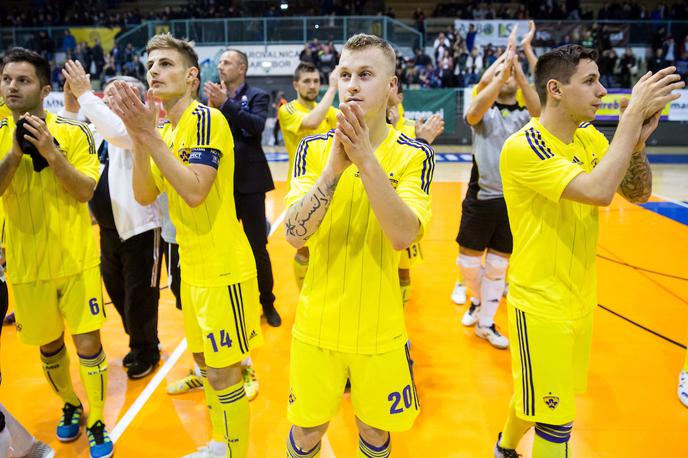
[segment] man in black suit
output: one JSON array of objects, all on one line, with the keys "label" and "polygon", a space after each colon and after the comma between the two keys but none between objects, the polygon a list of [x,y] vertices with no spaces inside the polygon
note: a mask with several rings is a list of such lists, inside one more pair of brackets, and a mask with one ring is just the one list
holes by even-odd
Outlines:
[{"label": "man in black suit", "polygon": [[268,324],[275,327],[280,326],[281,318],[274,306],[273,277],[270,258],[267,249],[267,236],[265,210],[265,193],[275,188],[271,174],[261,143],[261,139],[267,116],[270,97],[264,90],[251,87],[246,83],[246,75],[248,68],[248,60],[246,54],[236,49],[229,49],[221,55],[217,66],[221,83],[205,82],[204,89],[210,106],[220,109],[227,119],[234,139],[235,161],[235,198],[237,217],[241,220],[253,252],[256,262],[261,305]]}]

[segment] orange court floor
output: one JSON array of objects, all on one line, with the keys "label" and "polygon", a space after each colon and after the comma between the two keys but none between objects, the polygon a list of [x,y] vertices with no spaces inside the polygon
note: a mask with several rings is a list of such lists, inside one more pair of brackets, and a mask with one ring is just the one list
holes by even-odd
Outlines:
[{"label": "orange court floor", "polygon": [[[601,226],[597,267],[599,307],[595,310],[595,327],[588,392],[578,398],[578,414],[571,443],[574,457],[688,457],[688,410],[679,403],[676,392],[678,374],[683,364],[688,330],[688,226],[617,198],[611,207],[600,210]],[[495,350],[459,323],[466,306],[456,306],[449,300],[456,276],[456,235],[468,166],[459,174],[432,184],[433,218],[423,242],[424,262],[412,270],[412,298],[406,309],[416,381],[422,411],[411,431],[392,435],[392,457],[491,457],[496,437],[502,427],[512,389],[509,351]],[[165,393],[167,383],[187,374],[193,361],[184,347],[182,318],[168,289],[161,291],[159,330],[163,359],[156,373],[136,382],[128,380],[121,361],[129,348],[118,314],[110,305],[102,339],[109,361],[109,384],[105,420],[116,443],[114,456],[176,458],[191,452],[209,440],[210,430],[202,389],[174,397]],[[286,418],[290,337],[298,293],[292,271],[293,248],[288,245],[279,226],[268,243],[275,277],[276,306],[284,318],[281,328],[269,328],[264,322],[265,345],[252,354],[260,383],[260,394],[251,404],[250,457],[284,458],[285,440],[290,426]],[[40,366],[38,349],[19,344],[14,328],[4,327],[1,354],[3,382],[0,391],[0,401],[36,436],[56,448],[58,458],[88,457],[87,441],[84,434],[75,443],[61,444],[54,436],[62,405],[45,380]],[[357,435],[351,404],[346,396],[339,413],[330,424],[321,457],[357,457]],[[274,223],[284,208],[285,183],[281,182],[268,196],[268,216]],[[83,400],[75,354],[70,344],[73,378]],[[507,330],[504,302],[496,318],[502,332]],[[519,451],[529,458],[532,432],[521,443]]]}]

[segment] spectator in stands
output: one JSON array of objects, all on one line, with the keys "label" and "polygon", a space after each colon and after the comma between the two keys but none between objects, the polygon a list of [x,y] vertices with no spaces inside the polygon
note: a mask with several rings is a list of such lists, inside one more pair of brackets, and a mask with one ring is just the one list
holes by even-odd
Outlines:
[{"label": "spectator in stands", "polygon": [[615,51],[612,49],[605,49],[598,60],[598,66],[600,74],[600,81],[602,85],[608,88],[616,87],[614,75],[614,71],[616,66],[617,57]]},{"label": "spectator in stands", "polygon": [[[95,67],[93,74],[91,74],[92,80],[100,79],[105,63],[104,52],[99,39],[96,39],[94,45],[91,49],[92,60],[93,60]],[[142,77],[137,79],[143,79]]]},{"label": "spectator in stands", "polygon": [[662,49],[666,38],[666,30],[664,27],[660,27],[654,34],[651,42],[652,50],[653,55],[655,55],[657,49]]},{"label": "spectator in stands", "polygon": [[54,53],[54,44],[52,39],[48,35],[46,31],[40,31],[38,35],[37,44],[36,42],[37,47],[36,49],[41,56],[48,60],[52,60]]},{"label": "spectator in stands", "polygon": [[76,39],[71,33],[69,29],[65,29],[64,32],[63,43],[62,48],[65,52],[69,51],[73,51],[76,47]]},{"label": "spectator in stands", "polygon": [[82,42],[77,45],[74,55],[74,58],[80,62],[82,66],[86,71],[86,72],[90,72],[91,65],[92,61],[91,55],[91,51],[86,42]]},{"label": "spectator in stands", "polygon": [[663,44],[663,56],[668,65],[672,65],[676,59],[676,47],[674,38],[670,33],[667,37]]},{"label": "spectator in stands", "polygon": [[422,67],[420,68],[430,65],[432,65],[432,59],[425,52],[422,48],[416,48],[415,51],[415,65],[418,67]]},{"label": "spectator in stands", "polygon": [[447,49],[451,48],[451,44],[450,41],[443,32],[440,32],[438,36],[434,41],[433,47],[436,61],[437,63],[441,57],[438,57],[438,51],[441,46]]},{"label": "spectator in stands", "polygon": [[124,75],[136,78],[140,80],[145,79],[146,69],[140,61],[140,57],[138,55],[134,55],[132,60],[125,63],[123,71]]},{"label": "spectator in stands", "polygon": [[476,28],[474,24],[469,24],[469,28],[467,33],[466,36],[466,48],[469,53],[473,53],[472,52],[475,46],[475,42],[477,33]]},{"label": "spectator in stands", "polygon": [[454,59],[449,54],[445,54],[444,56],[438,64],[438,70],[439,78],[441,82],[441,87],[455,87],[456,85],[454,75]]},{"label": "spectator in stands", "polygon": [[331,41],[322,46],[318,54],[318,67],[321,74],[321,81],[329,80],[329,75],[337,65],[339,57],[333,42]]},{"label": "spectator in stands", "polygon": [[653,74],[667,66],[667,62],[664,58],[663,50],[661,48],[655,50],[654,55],[648,59],[647,66],[648,71],[651,71]]},{"label": "spectator in stands", "polygon": [[112,56],[107,56],[105,66],[103,67],[102,82],[105,83],[111,78],[118,74],[114,59]]},{"label": "spectator in stands", "polygon": [[421,69],[419,77],[422,88],[439,88],[442,84],[439,75],[438,71],[433,67],[432,63],[430,63]]},{"label": "spectator in stands", "polygon": [[624,88],[630,88],[632,85],[632,78],[637,72],[637,61],[630,47],[627,47],[619,62],[619,78],[620,86]]},{"label": "spectator in stands", "polygon": [[425,32],[425,15],[422,9],[421,8],[417,8],[414,12],[412,16],[412,18],[414,21],[414,25],[417,30],[422,34],[426,33]]},{"label": "spectator in stands", "polygon": [[591,30],[587,29],[584,33],[583,39],[581,40],[581,44],[583,47],[592,49],[595,48],[595,41]]},{"label": "spectator in stands", "polygon": [[420,76],[416,66],[414,60],[410,59],[406,61],[401,74],[401,82],[405,87],[409,87],[411,85],[415,85],[420,84]]},{"label": "spectator in stands", "polygon": [[318,58],[317,53],[313,52],[313,51],[309,45],[309,43],[306,43],[303,50],[301,52],[299,57],[300,61],[313,63],[317,67],[318,65]]},{"label": "spectator in stands", "polygon": [[477,48],[474,48],[469,55],[466,62],[466,78],[465,82],[466,86],[477,83],[479,80],[482,73],[483,67],[483,57]]}]

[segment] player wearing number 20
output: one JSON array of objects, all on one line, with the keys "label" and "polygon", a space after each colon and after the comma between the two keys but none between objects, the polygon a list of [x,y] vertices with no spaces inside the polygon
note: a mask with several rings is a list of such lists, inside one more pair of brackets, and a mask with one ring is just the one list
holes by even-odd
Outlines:
[{"label": "player wearing number 20", "polygon": [[[74,341],[79,358],[80,373],[89,403],[90,411],[87,427],[91,458],[111,457],[113,448],[104,426],[103,411],[107,378],[107,362],[101,345],[99,331],[105,319],[99,269],[99,256],[86,202],[91,198],[98,178],[99,167],[93,137],[85,124],[61,118],[43,110],[43,100],[50,92],[50,67],[47,61],[34,52],[15,47],[5,54],[0,91],[13,116],[0,120],[0,192],[6,212],[7,262],[9,278],[13,286],[18,334],[23,343],[40,346],[43,369],[52,387],[64,402],[62,418],[57,428],[57,438],[62,441],[72,441],[79,436],[83,408],[73,388],[69,368],[69,359],[64,343],[65,320]],[[24,128],[21,141],[16,140],[16,125],[21,122]]]}]

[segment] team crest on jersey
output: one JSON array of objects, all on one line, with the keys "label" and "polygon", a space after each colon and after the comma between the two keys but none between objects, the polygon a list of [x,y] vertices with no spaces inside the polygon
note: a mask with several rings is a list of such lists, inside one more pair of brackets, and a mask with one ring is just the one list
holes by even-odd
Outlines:
[{"label": "team crest on jersey", "polygon": [[548,407],[553,410],[558,406],[559,402],[559,397],[557,396],[553,396],[550,392],[549,395],[543,397],[543,400]]},{"label": "team crest on jersey", "polygon": [[597,166],[599,162],[599,160],[595,154],[593,153],[592,157],[591,164],[593,168]]},{"label": "team crest on jersey", "polygon": [[294,404],[294,403],[296,400],[296,398],[291,389],[290,388],[289,398],[288,396],[288,401],[290,405]]},{"label": "team crest on jersey", "polygon": [[189,153],[188,149],[183,148],[179,150],[179,156],[183,163],[187,164],[189,161],[190,155],[190,151]]}]

